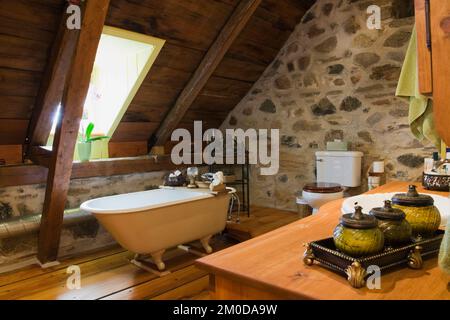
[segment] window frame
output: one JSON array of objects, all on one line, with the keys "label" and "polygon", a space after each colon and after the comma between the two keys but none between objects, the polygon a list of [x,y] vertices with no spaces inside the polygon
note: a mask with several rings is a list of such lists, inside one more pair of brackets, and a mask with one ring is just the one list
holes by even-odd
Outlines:
[{"label": "window frame", "polygon": [[[153,46],[154,48],[133,86],[130,90],[128,95],[124,102],[120,108],[118,113],[111,125],[109,130],[104,134],[110,138],[103,140],[92,142],[91,160],[109,159],[109,143],[113,135],[123,118],[128,108],[151,69],[162,49],[166,41],[166,40],[158,38],[152,36],[131,31],[110,26],[104,25],[102,32],[102,34],[108,35],[124,39],[145,43]],[[74,162],[77,162],[78,157],[77,150],[78,146],[76,143],[75,147],[74,158]],[[50,147],[54,138],[54,133],[50,133],[48,141]]]},{"label": "window frame", "polygon": [[134,32],[110,26],[105,25],[103,29],[102,34],[113,36],[125,39],[149,44],[155,47],[151,54],[134,85],[131,89],[119,112],[106,135],[112,137],[128,108],[148,74],[156,59],[165,44],[166,40],[158,38],[148,35]]}]

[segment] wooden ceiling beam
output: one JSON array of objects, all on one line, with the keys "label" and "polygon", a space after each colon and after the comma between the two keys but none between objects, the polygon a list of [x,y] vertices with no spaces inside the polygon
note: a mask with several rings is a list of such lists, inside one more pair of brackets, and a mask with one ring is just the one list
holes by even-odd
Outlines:
[{"label": "wooden ceiling beam", "polygon": [[53,124],[53,120],[58,106],[61,102],[66,81],[66,76],[69,72],[79,35],[79,29],[69,30],[66,25],[68,15],[66,12],[67,7],[65,6],[60,24],[43,77],[29,125],[24,149],[25,153],[25,157],[30,158],[31,148],[29,147],[46,145]]},{"label": "wooden ceiling beam", "polygon": [[231,45],[241,32],[256,10],[261,2],[261,0],[241,0],[229,19],[201,62],[194,74],[186,86],[180,94],[174,105],[167,114],[156,132],[151,138],[149,142],[150,148],[154,146],[162,146],[170,137],[172,132],[180,122],[186,113],[224,57]]},{"label": "wooden ceiling beam", "polygon": [[79,38],[66,84],[61,105],[61,116],[56,128],[52,156],[50,160],[46,191],[39,235],[38,250],[38,259],[43,264],[57,259],[63,217],[72,170],[74,150],[85,100],[87,95],[92,71],[98,46],[109,6],[109,0],[88,0],[85,7]]},{"label": "wooden ceiling beam", "polygon": [[[184,166],[175,165],[171,160],[170,156],[144,156],[140,157],[127,157],[112,159],[92,160],[88,162],[74,162],[72,168],[71,179],[78,179],[98,177],[104,177],[140,173],[166,171],[182,167]],[[41,184],[46,183],[48,170],[46,167],[38,165],[9,165],[7,166],[0,166],[0,188],[14,186]]]}]

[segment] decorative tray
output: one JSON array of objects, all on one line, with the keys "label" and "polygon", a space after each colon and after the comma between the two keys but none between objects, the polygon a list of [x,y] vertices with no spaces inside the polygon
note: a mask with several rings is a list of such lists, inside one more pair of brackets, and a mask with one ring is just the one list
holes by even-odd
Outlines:
[{"label": "decorative tray", "polygon": [[315,261],[319,265],[330,269],[346,277],[351,285],[356,288],[364,287],[366,278],[370,275],[366,271],[369,266],[377,266],[383,271],[397,266],[406,265],[413,269],[421,269],[423,264],[423,258],[427,258],[436,254],[439,252],[441,242],[445,232],[439,229],[434,236],[430,238],[418,239],[414,242],[399,247],[387,248],[382,252],[375,255],[356,258],[347,255],[337,250],[334,244],[333,238],[329,238],[317,241],[306,244],[306,250],[303,257],[303,262],[307,265],[312,266]]}]

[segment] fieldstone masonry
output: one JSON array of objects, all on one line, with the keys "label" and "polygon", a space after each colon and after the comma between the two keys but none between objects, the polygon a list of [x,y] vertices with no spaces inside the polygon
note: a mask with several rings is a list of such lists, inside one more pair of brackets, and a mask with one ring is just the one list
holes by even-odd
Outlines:
[{"label": "fieldstone masonry", "polygon": [[[72,180],[69,191],[66,205],[67,209],[79,208],[82,202],[95,198],[112,195],[154,189],[163,183],[166,172],[152,172],[146,173]],[[0,223],[22,216],[41,214],[45,195],[45,185],[35,185],[0,188]],[[63,228],[61,238],[59,254],[63,256],[80,252],[92,250],[114,244],[114,240],[110,234],[100,226],[96,220],[90,220]],[[37,233],[33,233],[6,239],[0,239],[0,266],[18,261],[24,258],[35,255],[37,251]]]},{"label": "fieldstone masonry", "polygon": [[[318,0],[295,30],[276,59],[250,92],[231,113],[222,128],[279,128],[281,140],[280,172],[275,176],[258,176],[259,170],[252,170],[252,202],[257,205],[295,210],[295,194],[307,183],[315,180],[315,164],[314,153],[318,150],[325,150],[326,142],[337,138],[349,141],[352,149],[364,152],[363,168],[364,174],[373,161],[382,159],[386,161],[387,179],[420,180],[424,156],[429,156],[434,149],[432,145],[417,141],[410,132],[408,124],[408,101],[395,96],[395,91],[414,22],[410,1],[402,0]],[[366,23],[368,16],[365,9],[374,3],[382,8],[382,30],[369,30]],[[368,182],[363,181],[363,187],[353,192],[364,191]]]}]

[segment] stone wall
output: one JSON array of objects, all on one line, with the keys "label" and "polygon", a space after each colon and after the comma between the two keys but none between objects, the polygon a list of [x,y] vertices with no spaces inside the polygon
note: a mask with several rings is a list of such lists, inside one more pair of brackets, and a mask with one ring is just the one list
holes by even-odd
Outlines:
[{"label": "stone wall", "polygon": [[[154,189],[163,183],[163,179],[166,172],[151,172],[129,175],[71,180],[66,209],[78,208],[82,202],[94,198],[118,194]],[[35,185],[0,188],[0,223],[23,216],[41,214],[45,193],[45,184]],[[63,228],[60,246],[59,255],[64,256],[99,248],[114,244],[114,240],[109,233],[100,226],[96,220],[90,220]],[[6,239],[0,239],[0,266],[11,263],[15,263],[24,258],[35,255],[37,251],[37,233]]]},{"label": "stone wall", "polygon": [[[408,124],[408,101],[395,96],[395,90],[410,37],[414,21],[409,0],[373,0],[367,1],[345,0],[338,1],[318,0],[311,10],[307,13],[275,60],[250,92],[230,114],[222,128],[280,128],[281,146],[280,170],[277,176],[257,176],[258,170],[252,170],[252,203],[260,205],[295,210],[294,196],[306,182],[315,180],[315,164],[314,153],[318,150],[324,150],[327,142],[337,138],[350,141],[352,150],[364,151],[363,172],[367,172],[369,165],[375,160],[386,160],[387,180],[419,180],[421,173],[424,155],[429,156],[434,149],[430,144],[418,142],[410,132]],[[374,3],[382,7],[382,30],[368,30],[366,8]],[[363,187],[356,192],[363,191],[367,184],[364,180]]]}]

